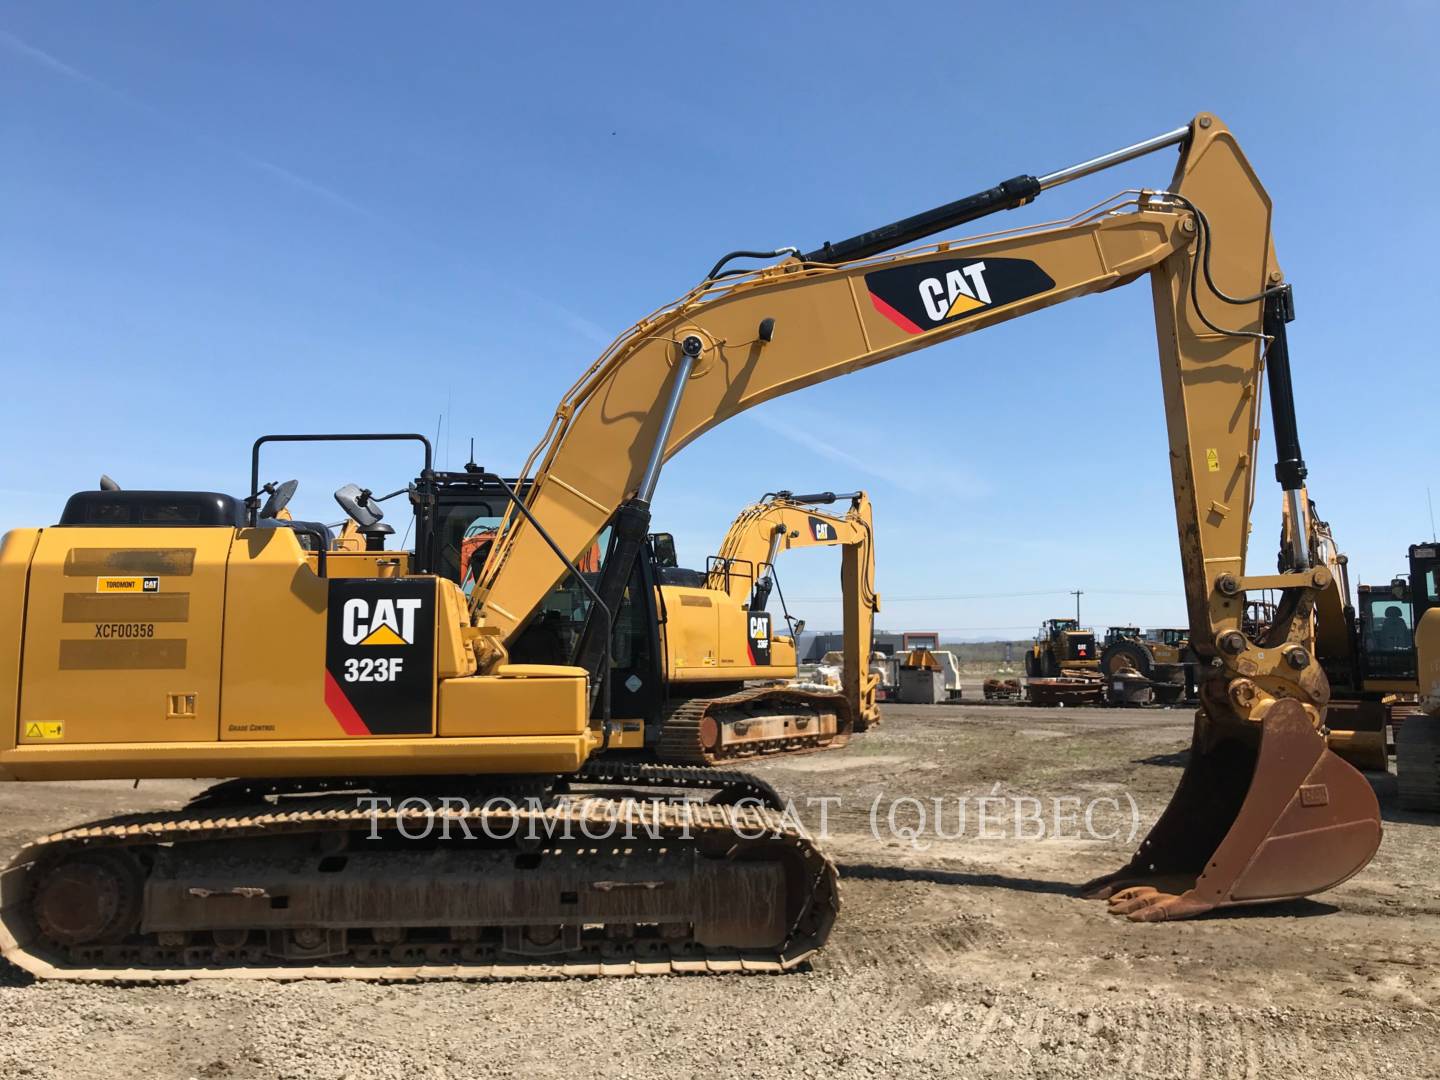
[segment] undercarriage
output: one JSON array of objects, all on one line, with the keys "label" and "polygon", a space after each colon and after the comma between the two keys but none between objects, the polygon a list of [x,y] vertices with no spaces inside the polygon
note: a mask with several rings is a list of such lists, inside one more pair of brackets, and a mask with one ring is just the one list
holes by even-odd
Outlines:
[{"label": "undercarriage", "polygon": [[[252,796],[203,796],[185,810],[110,818],[42,837],[24,847],[0,876],[0,942],[7,960],[40,977],[119,981],[236,977],[349,979],[454,978],[788,970],[805,962],[823,943],[839,909],[835,867],[773,803],[773,791],[740,773],[604,764],[574,782],[600,791],[541,798],[435,796],[432,786],[407,799],[372,791]],[[716,793],[708,803],[692,796],[708,789]]]}]

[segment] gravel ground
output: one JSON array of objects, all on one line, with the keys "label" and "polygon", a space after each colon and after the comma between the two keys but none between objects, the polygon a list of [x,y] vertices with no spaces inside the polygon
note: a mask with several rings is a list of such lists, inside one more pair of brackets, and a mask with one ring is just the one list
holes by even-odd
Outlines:
[{"label": "gravel ground", "polygon": [[[1058,710],[962,705],[888,708],[884,724],[842,750],[767,763],[757,769],[797,802],[807,823],[819,827],[817,797],[830,797],[826,846],[842,867],[844,908],[830,944],[809,970],[790,975],[413,984],[216,982],[141,988],[36,982],[0,965],[0,1077],[359,1078],[569,1077],[580,1071],[608,1078],[944,1076],[1005,1077],[1440,1077],[1440,894],[1440,818],[1399,812],[1380,783],[1387,837],[1374,863],[1344,886],[1310,900],[1170,925],[1137,926],[1108,917],[1102,905],[1074,898],[1072,885],[1125,861],[1130,836],[1099,838],[1079,830],[1025,839],[994,823],[981,840],[973,806],[963,837],[910,841],[890,831],[885,811],[897,799],[946,800],[945,834],[959,833],[956,797],[1037,797],[1047,809],[1059,798],[1117,800],[1123,812],[1097,817],[1099,833],[1124,820],[1133,796],[1143,830],[1163,806],[1177,780],[1191,720],[1184,711]],[[104,814],[180,803],[195,786],[157,781],[139,786],[107,783],[0,787],[0,848],[9,852],[34,832]],[[915,823],[913,804],[900,803],[897,827]],[[879,798],[880,837],[871,834],[871,809]]]}]

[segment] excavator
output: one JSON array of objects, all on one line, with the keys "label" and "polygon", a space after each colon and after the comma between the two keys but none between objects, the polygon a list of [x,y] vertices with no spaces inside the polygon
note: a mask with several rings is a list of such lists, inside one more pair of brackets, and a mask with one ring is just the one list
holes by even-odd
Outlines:
[{"label": "excavator", "polygon": [[[1295,309],[1271,239],[1272,202],[1229,129],[1203,113],[1174,130],[1052,173],[1018,175],[981,192],[812,250],[733,251],[694,287],[625,331],[566,391],[514,486],[477,465],[473,479],[494,492],[500,523],[469,596],[438,568],[459,535],[436,531],[443,488],[462,483],[425,466],[414,494],[414,549],[333,555],[301,546],[306,525],[261,516],[258,442],[246,500],[206,492],[86,492],[71,497],[56,527],[13,529],[0,544],[0,693],[15,721],[0,726],[0,772],[9,781],[227,777],[186,807],[62,827],[25,845],[0,876],[0,950],[14,963],[42,977],[135,980],[259,973],[292,978],[793,969],[823,945],[839,909],[836,867],[788,816],[700,769],[715,796],[629,800],[586,769],[617,737],[611,673],[629,628],[619,617],[650,532],[650,509],[665,461],[707,431],[757,403],[1141,278],[1152,293],[1190,640],[1204,668],[1190,758],[1173,798],[1127,864],[1080,887],[1116,915],[1148,923],[1320,892],[1359,872],[1381,843],[1379,805],[1364,777],[1325,748],[1326,677],[1315,657],[1315,605],[1331,574],[1315,557],[1285,331]],[[1059,185],[1171,147],[1180,159],[1166,187],[1131,190],[1059,220],[961,238],[933,236],[1032,202]],[[1294,521],[1276,573],[1251,575],[1245,564],[1257,469],[1262,388],[1268,392],[1279,486]],[[591,597],[584,626],[570,655],[513,654],[548,593],[569,574]],[[1244,632],[1247,593],[1272,590],[1281,598],[1261,638]],[[597,544],[602,555],[593,584],[575,566]],[[436,811],[424,795],[474,795]],[[532,793],[502,805],[495,792]]]},{"label": "excavator", "polygon": [[[1352,596],[1347,556],[1339,551],[1329,524],[1316,518],[1311,507],[1311,530],[1317,559],[1331,571],[1332,583],[1317,603],[1316,652],[1332,690],[1327,737],[1331,751],[1359,768],[1383,772],[1388,769],[1387,727],[1397,727],[1395,752],[1399,802],[1402,809],[1440,811],[1440,638],[1440,544],[1423,542],[1407,547],[1408,575],[1397,576],[1385,585],[1357,585]],[[1293,525],[1288,513],[1282,514],[1282,543]]]},{"label": "excavator", "polygon": [[[772,592],[784,603],[774,568],[779,553],[797,548],[840,547],[841,553],[842,627],[841,686],[850,728],[860,733],[881,722],[877,701],[879,678],[869,667],[875,616],[880,611],[880,598],[876,590],[873,512],[866,492],[798,494],[782,491],[768,494],[737,515],[707,570],[706,588],[723,592],[750,614],[753,642],[756,622],[762,637],[769,634],[767,606]],[[844,501],[850,503],[843,516],[820,508]],[[785,658],[789,676],[794,676],[795,656]],[[795,621],[786,616],[791,628],[790,647],[794,648]]]},{"label": "excavator", "polygon": [[[878,722],[877,678],[866,665],[879,598],[875,591],[872,510],[865,492],[801,494],[769,493],[739,513],[703,571],[680,567],[672,533],[650,533],[637,558],[632,585],[621,600],[616,619],[630,631],[612,639],[611,751],[678,765],[716,765],[738,759],[842,747],[853,733]],[[840,546],[845,635],[840,693],[798,684],[795,633],[805,625],[784,612],[787,632],[781,632],[768,608],[772,595],[784,603],[774,563],[783,550]],[[569,576],[547,596],[510,653],[511,660],[547,661],[573,655],[588,614],[589,598],[578,579]],[[840,500],[851,502],[844,516],[820,508]],[[491,531],[494,521],[482,517],[477,528]],[[583,570],[594,584],[600,572]]]}]

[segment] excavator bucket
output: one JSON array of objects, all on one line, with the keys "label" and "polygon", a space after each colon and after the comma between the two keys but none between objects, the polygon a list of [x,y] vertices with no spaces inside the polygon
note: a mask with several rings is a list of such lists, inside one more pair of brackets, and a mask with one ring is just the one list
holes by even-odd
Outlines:
[{"label": "excavator bucket", "polygon": [[1112,911],[1138,922],[1190,917],[1221,907],[1297,898],[1333,888],[1362,869],[1376,852],[1382,835],[1376,795],[1362,774],[1330,751],[1298,702],[1282,699],[1265,714],[1256,739],[1250,730],[1211,736],[1198,716],[1190,760],[1173,798],[1127,867],[1082,886],[1082,896],[1109,899]]}]

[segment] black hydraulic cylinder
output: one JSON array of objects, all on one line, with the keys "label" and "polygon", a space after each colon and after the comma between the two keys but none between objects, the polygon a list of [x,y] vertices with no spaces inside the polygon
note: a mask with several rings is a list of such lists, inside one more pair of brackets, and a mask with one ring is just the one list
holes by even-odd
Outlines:
[{"label": "black hydraulic cylinder", "polygon": [[869,257],[913,242],[933,234],[1002,210],[1014,209],[1033,201],[1043,188],[1035,176],[1023,175],[1007,180],[989,189],[834,243],[826,242],[821,248],[801,255],[801,260],[809,262],[836,263]]},{"label": "black hydraulic cylinder", "polygon": [[1263,317],[1263,332],[1270,339],[1266,359],[1276,453],[1276,477],[1284,491],[1293,491],[1303,487],[1308,471],[1300,447],[1286,328],[1286,324],[1294,318],[1293,294],[1290,287],[1266,296]]},{"label": "black hydraulic cylinder", "polygon": [[[611,535],[596,591],[600,601],[609,612],[618,614],[628,585],[649,533],[651,514],[649,503],[633,497],[618,508],[612,520]],[[614,629],[592,603],[579,637],[572,662],[590,673],[592,708],[603,681],[608,680],[610,672],[600,670],[609,654],[605,635],[614,633]]]}]

